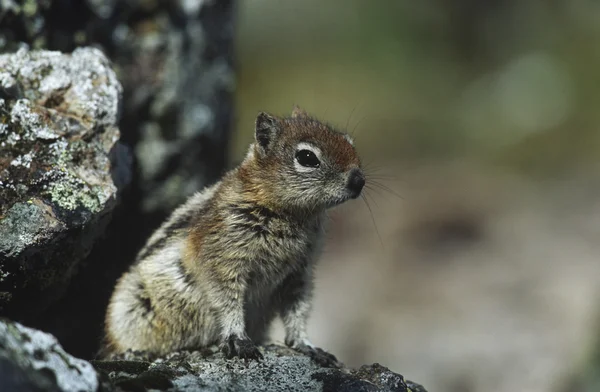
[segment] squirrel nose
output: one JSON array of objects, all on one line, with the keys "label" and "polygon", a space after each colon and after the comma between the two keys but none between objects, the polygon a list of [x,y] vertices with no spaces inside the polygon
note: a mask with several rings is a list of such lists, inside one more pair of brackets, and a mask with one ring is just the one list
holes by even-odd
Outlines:
[{"label": "squirrel nose", "polygon": [[350,191],[350,195],[353,199],[357,198],[360,194],[365,184],[365,177],[360,169],[353,169],[350,173],[347,185],[348,190]]}]

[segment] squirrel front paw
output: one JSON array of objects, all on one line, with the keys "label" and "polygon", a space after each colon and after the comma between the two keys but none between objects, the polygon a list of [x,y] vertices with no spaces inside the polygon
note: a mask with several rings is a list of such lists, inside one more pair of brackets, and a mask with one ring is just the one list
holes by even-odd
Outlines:
[{"label": "squirrel front paw", "polygon": [[227,359],[230,359],[237,356],[238,358],[246,360],[261,360],[263,356],[256,345],[248,338],[242,338],[232,335],[231,335],[223,342],[221,346],[221,350],[224,354]]}]

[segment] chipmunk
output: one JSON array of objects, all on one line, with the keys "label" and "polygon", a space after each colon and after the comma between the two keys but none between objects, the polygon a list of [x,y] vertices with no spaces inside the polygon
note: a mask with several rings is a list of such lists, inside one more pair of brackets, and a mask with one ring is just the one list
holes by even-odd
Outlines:
[{"label": "chipmunk", "polygon": [[146,351],[161,355],[175,350],[201,348],[218,343],[227,358],[260,359],[262,355],[257,346],[265,340],[271,322],[278,314],[284,322],[286,345],[306,354],[325,366],[336,366],[337,358],[311,344],[306,331],[313,290],[313,271],[323,235],[323,226],[327,209],[359,196],[365,184],[361,163],[350,137],[315,119],[299,108],[294,107],[291,117],[282,118],[260,112],[255,121],[255,139],[241,165],[225,174],[220,181],[193,196],[175,211],[150,238],[138,255],[135,263],[118,281],[108,307],[105,323],[107,353],[120,353],[129,349]]}]

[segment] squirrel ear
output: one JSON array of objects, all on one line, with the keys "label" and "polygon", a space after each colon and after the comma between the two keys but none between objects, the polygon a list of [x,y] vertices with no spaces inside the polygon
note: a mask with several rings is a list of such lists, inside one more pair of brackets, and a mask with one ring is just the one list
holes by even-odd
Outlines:
[{"label": "squirrel ear", "polygon": [[279,126],[277,118],[269,114],[264,112],[260,112],[256,118],[255,127],[255,137],[259,150],[264,155],[269,149],[279,132]]},{"label": "squirrel ear", "polygon": [[307,112],[302,109],[297,105],[294,105],[291,117],[293,118],[304,117],[308,117],[308,116]]}]

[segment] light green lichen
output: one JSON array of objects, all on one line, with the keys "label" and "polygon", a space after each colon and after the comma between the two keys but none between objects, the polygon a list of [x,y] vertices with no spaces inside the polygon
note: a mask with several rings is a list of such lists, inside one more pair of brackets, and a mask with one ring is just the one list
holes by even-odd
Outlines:
[{"label": "light green lichen", "polygon": [[99,212],[106,201],[101,188],[90,186],[78,176],[71,172],[73,165],[74,155],[90,147],[83,142],[73,142],[70,146],[63,142],[57,142],[55,146],[53,154],[56,161],[54,171],[61,178],[52,182],[46,192],[50,197],[52,201],[62,208],[69,210],[73,210],[80,206],[85,208],[93,213]]},{"label": "light green lichen", "polygon": [[50,196],[52,201],[62,208],[69,210],[73,210],[80,206],[84,207],[94,213],[99,212],[102,208],[102,203],[97,194],[95,189],[91,188],[83,181],[71,175],[67,175],[63,180],[53,183],[47,192]]}]

